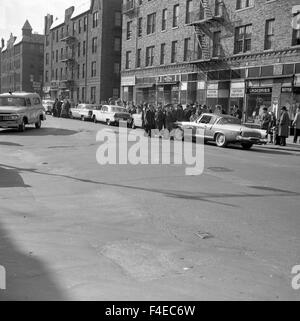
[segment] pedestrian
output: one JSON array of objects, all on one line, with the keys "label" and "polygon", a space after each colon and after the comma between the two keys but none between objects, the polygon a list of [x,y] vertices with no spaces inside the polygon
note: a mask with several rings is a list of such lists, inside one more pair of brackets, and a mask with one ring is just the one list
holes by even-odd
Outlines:
[{"label": "pedestrian", "polygon": [[171,133],[172,130],[174,125],[174,110],[172,106],[168,106],[166,110],[165,121],[165,125],[167,130]]},{"label": "pedestrian", "polygon": [[284,105],[281,109],[281,114],[279,122],[279,129],[280,145],[282,146],[286,146],[286,139],[289,135],[289,133],[290,119],[288,114],[287,109]]},{"label": "pedestrian", "polygon": [[157,129],[161,132],[164,126],[165,120],[165,116],[164,114],[161,106],[159,106],[155,114],[155,118],[156,128]]},{"label": "pedestrian", "polygon": [[151,137],[151,132],[155,127],[155,114],[153,108],[153,106],[148,106],[145,113],[145,120],[144,127],[145,125],[145,130],[148,136]]},{"label": "pedestrian", "polygon": [[[276,138],[276,134],[275,130],[276,132],[276,121],[277,123],[276,117],[274,112],[270,112],[270,121],[269,126],[268,133],[270,136],[270,138],[269,143],[273,144],[275,142]],[[274,131],[275,133],[275,135],[274,136]]]},{"label": "pedestrian", "polygon": [[296,145],[299,135],[300,137],[300,107],[297,107],[296,115],[295,116],[294,120],[292,124],[294,128],[294,142]]},{"label": "pedestrian", "polygon": [[62,101],[60,100],[58,100],[56,108],[57,112],[57,116],[55,117],[60,117],[61,116],[62,106]]},{"label": "pedestrian", "polygon": [[262,115],[261,113],[259,120],[260,118],[260,125],[262,130],[266,130],[267,131],[269,130],[269,126],[271,121],[271,118],[268,112],[268,108],[266,107],[264,107],[263,110]]},{"label": "pedestrian", "polygon": [[223,112],[222,107],[221,105],[216,105],[215,108],[214,114],[218,115],[222,115]]},{"label": "pedestrian", "polygon": [[186,107],[186,109],[184,111],[184,119],[185,121],[189,121],[191,116],[192,116],[192,108],[190,104],[189,103]]},{"label": "pedestrian", "polygon": [[52,113],[53,117],[57,117],[57,108],[58,100],[56,97],[54,104],[53,103]]},{"label": "pedestrian", "polygon": [[190,117],[190,122],[196,122],[199,118],[201,116],[201,112],[199,107],[194,114]]},{"label": "pedestrian", "polygon": [[180,122],[184,120],[184,113],[183,108],[181,104],[179,104],[177,108],[176,115],[176,116],[177,121],[181,121]]}]

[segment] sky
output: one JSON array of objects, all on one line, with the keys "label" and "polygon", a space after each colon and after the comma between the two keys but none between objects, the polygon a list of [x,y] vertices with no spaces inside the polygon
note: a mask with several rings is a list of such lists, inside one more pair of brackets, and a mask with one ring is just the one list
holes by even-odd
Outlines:
[{"label": "sky", "polygon": [[20,34],[23,26],[27,18],[33,28],[33,32],[43,33],[44,23],[44,16],[48,14],[52,14],[55,18],[64,16],[64,10],[73,5],[77,6],[86,1],[87,0],[0,0],[0,38],[4,38],[6,42],[9,37],[11,32],[15,35]]}]

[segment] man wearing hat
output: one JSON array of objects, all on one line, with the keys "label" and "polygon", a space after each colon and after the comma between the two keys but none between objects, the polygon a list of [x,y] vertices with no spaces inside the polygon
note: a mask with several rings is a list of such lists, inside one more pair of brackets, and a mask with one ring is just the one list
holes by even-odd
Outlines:
[{"label": "man wearing hat", "polygon": [[286,138],[289,137],[289,133],[290,119],[287,110],[287,109],[285,106],[281,108],[281,114],[279,122],[279,127],[280,145],[282,146],[286,146]]}]

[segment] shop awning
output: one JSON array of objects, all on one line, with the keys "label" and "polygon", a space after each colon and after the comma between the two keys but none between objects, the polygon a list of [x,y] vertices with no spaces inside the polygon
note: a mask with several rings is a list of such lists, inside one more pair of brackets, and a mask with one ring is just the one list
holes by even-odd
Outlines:
[{"label": "shop awning", "polygon": [[180,83],[177,81],[173,81],[175,82],[167,82],[161,83],[157,83],[158,86],[168,86],[173,85],[177,85]]},{"label": "shop awning", "polygon": [[151,88],[156,84],[139,84],[135,86],[137,87],[135,88],[142,89],[147,88]]}]

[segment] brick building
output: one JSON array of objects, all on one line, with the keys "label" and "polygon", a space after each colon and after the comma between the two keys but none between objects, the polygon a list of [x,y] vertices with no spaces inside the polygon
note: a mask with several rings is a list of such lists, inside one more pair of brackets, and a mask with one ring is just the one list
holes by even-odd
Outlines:
[{"label": "brick building", "polygon": [[227,112],[236,103],[243,112],[246,119],[250,121],[255,119],[264,105],[278,113],[278,106],[286,104],[292,115],[300,99],[300,11],[299,0],[146,0],[123,0],[122,68],[121,75],[121,87],[122,99],[140,104],[145,101],[151,103],[179,103],[184,104],[196,102],[213,107],[219,103]]},{"label": "brick building", "polygon": [[32,28],[27,20],[22,29],[22,33],[15,37],[12,33],[6,44],[3,38],[1,41],[1,45],[2,49],[0,55],[1,66],[0,70],[1,80],[1,92],[16,91],[22,91],[42,93],[43,71],[44,43],[44,36],[36,33],[32,33]]},{"label": "brick building", "polygon": [[53,21],[53,16],[49,15],[45,18],[45,47],[44,70],[44,96],[53,98],[66,97],[72,99],[75,103],[79,102],[98,102],[105,101],[112,97],[116,98],[120,97],[121,40],[122,32],[122,19],[121,10],[122,0],[93,0],[87,2],[80,6],[76,7],[73,6],[65,10],[64,18]]}]

